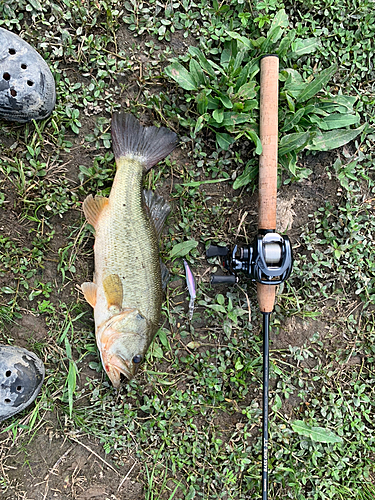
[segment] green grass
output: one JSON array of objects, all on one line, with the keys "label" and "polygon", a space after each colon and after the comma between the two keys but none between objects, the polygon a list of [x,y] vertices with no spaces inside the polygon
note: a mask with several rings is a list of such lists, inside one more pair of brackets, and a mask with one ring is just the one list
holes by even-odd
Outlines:
[{"label": "green grass", "polygon": [[[281,287],[272,323],[270,415],[270,499],[319,500],[368,499],[374,498],[374,310],[374,106],[373,75],[375,16],[371,1],[328,0],[285,2],[274,0],[220,3],[213,0],[171,2],[164,8],[154,1],[137,2],[62,0],[9,1],[0,5],[0,25],[19,33],[37,48],[50,65],[57,85],[57,106],[49,119],[24,125],[0,122],[0,310],[1,342],[17,344],[23,316],[30,313],[44,322],[47,334],[37,339],[26,331],[26,344],[44,360],[48,373],[37,405],[6,422],[1,431],[18,445],[32,446],[32,439],[44,430],[44,415],[55,413],[57,429],[97,438],[114,463],[120,465],[130,453],[139,461],[145,499],[219,499],[247,500],[259,497],[261,464],[261,424],[262,338],[254,284],[242,281],[239,287],[212,289],[207,279],[218,263],[207,263],[204,252],[210,243],[243,243],[255,233],[258,153],[258,63],[261,55],[272,50],[281,57],[279,193],[313,193],[324,192],[323,200],[312,199],[309,221],[299,226],[298,213],[293,230],[295,262],[292,278]],[[88,193],[108,194],[114,173],[110,134],[110,113],[123,106],[147,122],[172,127],[181,137],[179,152],[147,175],[144,186],[163,190],[174,205],[161,249],[173,277],[163,307],[163,325],[149,351],[142,371],[117,394],[102,371],[96,347],[92,311],[75,286],[92,278],[93,234],[85,227],[80,204]],[[188,323],[182,258],[184,254],[198,278],[196,308],[192,323]],[[314,170],[321,159],[319,150],[332,151],[319,175]],[[10,486],[6,474],[0,480],[4,492]],[[237,239],[240,221],[246,210],[248,214]]]}]

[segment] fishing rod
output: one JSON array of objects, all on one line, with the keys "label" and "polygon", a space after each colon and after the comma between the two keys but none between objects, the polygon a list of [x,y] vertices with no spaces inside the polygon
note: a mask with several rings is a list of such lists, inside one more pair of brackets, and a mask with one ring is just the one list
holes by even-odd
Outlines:
[{"label": "fishing rod", "polygon": [[259,308],[263,317],[263,410],[262,433],[262,500],[268,500],[268,410],[269,380],[269,351],[270,317],[274,307],[276,294],[276,287],[288,278],[291,274],[293,262],[291,243],[288,237],[276,233],[277,164],[278,148],[278,87],[279,61],[277,55],[266,55],[260,61],[260,118],[259,129],[262,146],[262,153],[259,159],[258,233],[253,244],[241,248],[236,245],[231,253],[227,247],[210,246],[206,253],[207,257],[221,257],[223,266],[231,274],[222,276],[212,275],[211,284],[227,283],[232,285],[238,281],[237,273],[241,271],[257,282],[257,295]]}]

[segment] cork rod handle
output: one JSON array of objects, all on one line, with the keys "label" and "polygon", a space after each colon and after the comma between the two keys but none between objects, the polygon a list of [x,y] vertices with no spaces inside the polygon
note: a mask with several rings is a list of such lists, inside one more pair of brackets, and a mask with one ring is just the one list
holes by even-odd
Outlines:
[{"label": "cork rod handle", "polygon": [[260,64],[260,137],[263,150],[259,160],[259,211],[258,228],[261,230],[276,230],[276,212],[277,178],[278,140],[278,86],[279,60],[277,56],[266,56],[261,59]]},{"label": "cork rod handle", "polygon": [[[275,231],[276,227],[277,170],[278,154],[278,87],[279,61],[278,57],[274,55],[262,57],[260,64],[260,138],[263,150],[259,160],[259,207],[258,230],[271,230]],[[257,283],[258,301],[261,312],[266,313],[272,312],[274,306],[276,291],[276,286],[272,285],[264,285]]]}]

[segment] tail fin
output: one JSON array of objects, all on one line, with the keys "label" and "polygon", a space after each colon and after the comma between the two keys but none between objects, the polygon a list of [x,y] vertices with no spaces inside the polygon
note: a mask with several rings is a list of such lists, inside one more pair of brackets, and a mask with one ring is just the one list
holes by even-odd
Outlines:
[{"label": "tail fin", "polygon": [[159,128],[155,127],[143,127],[133,115],[124,113],[114,113],[112,117],[112,139],[114,155],[116,159],[127,156],[135,156],[144,164],[146,171],[148,170],[173,151],[177,144],[178,139],[176,134],[168,129],[163,127]]}]

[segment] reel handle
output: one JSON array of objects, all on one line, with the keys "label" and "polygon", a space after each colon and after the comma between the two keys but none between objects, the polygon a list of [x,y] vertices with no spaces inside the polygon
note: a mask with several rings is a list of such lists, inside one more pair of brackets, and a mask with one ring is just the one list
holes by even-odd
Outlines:
[{"label": "reel handle", "polygon": [[[263,149],[259,159],[259,211],[258,228],[259,232],[276,231],[276,225],[277,172],[278,156],[278,90],[279,68],[279,58],[275,55],[269,55],[262,58],[260,62],[260,138]],[[259,306],[262,313],[269,313],[273,311],[276,294],[276,285],[264,285],[257,283],[258,300]]]}]

